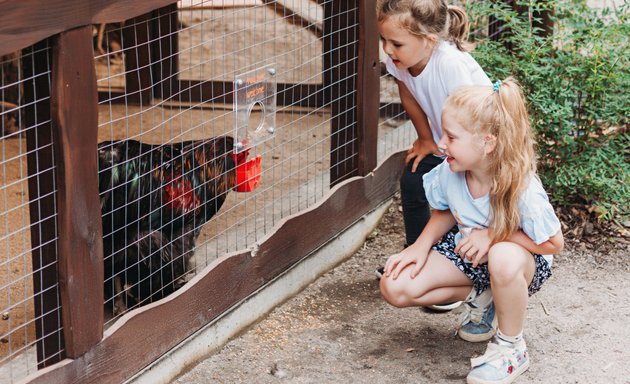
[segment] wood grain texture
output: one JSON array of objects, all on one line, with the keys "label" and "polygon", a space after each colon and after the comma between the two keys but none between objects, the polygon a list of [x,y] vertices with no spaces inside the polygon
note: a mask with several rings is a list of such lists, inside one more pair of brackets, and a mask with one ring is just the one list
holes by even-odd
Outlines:
[{"label": "wood grain texture", "polygon": [[358,136],[358,174],[363,176],[376,167],[377,163],[378,126],[379,120],[380,86],[379,47],[376,11],[372,0],[360,0],[359,9],[359,30],[357,96],[357,123],[359,131]]},{"label": "wood grain texture", "polygon": [[130,19],[122,29],[122,49],[126,52],[124,56],[125,64],[125,86],[124,95],[120,100],[126,104],[143,105],[150,105],[152,98],[152,89],[154,85],[152,75],[152,50],[156,47],[150,43],[153,22],[151,14],[147,13]]},{"label": "wood grain texture", "polygon": [[[204,103],[212,103],[233,104],[234,88],[233,82],[225,81],[212,81],[190,80],[183,79],[179,81],[179,89],[186,91],[173,98],[179,102]],[[318,108],[324,105],[323,91],[321,84],[303,84],[277,83],[276,105],[279,106],[305,107]]]},{"label": "wood grain texture", "polygon": [[106,22],[120,22],[177,2],[172,0],[147,0],[139,1],[117,0],[5,0],[0,2],[0,11],[3,21],[0,25],[0,56],[29,46],[43,39],[73,28]]},{"label": "wood grain texture", "polygon": [[348,178],[359,175],[357,109],[357,99],[356,88],[358,84],[357,73],[359,69],[358,62],[358,52],[359,18],[357,6],[357,0],[348,0],[344,1],[332,1],[324,3],[324,36],[322,40],[323,44],[323,74],[326,104],[330,106],[331,112],[330,184],[334,185]]},{"label": "wood grain texture", "polygon": [[66,355],[70,357],[79,357],[101,340],[103,332],[103,264],[102,231],[96,156],[98,121],[96,78],[92,55],[92,28],[87,26],[61,33],[54,39],[53,50],[51,105],[53,130],[56,146],[56,166],[58,221],[58,270]]},{"label": "wood grain texture", "polygon": [[267,239],[263,240],[254,254],[248,251],[223,258],[203,270],[183,288],[165,299],[128,313],[107,334],[101,342],[85,354],[74,360],[65,360],[54,367],[40,372],[30,378],[30,383],[54,384],[83,383],[106,383],[121,382],[129,378],[221,314],[255,292],[267,283],[334,237],[391,196],[397,189],[405,153],[400,152],[386,160],[379,168],[366,177],[357,177],[338,184],[331,192],[328,198],[313,208],[283,221]]}]

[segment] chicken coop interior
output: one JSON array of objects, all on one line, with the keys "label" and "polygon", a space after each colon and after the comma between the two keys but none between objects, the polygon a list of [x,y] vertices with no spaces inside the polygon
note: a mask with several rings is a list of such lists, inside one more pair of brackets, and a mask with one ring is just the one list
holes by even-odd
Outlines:
[{"label": "chicken coop interior", "polygon": [[[373,2],[318,0],[209,0],[153,1],[127,7],[122,0],[85,20],[52,17],[67,11],[62,1],[33,2],[53,13],[45,26],[33,25],[33,36],[6,26],[0,37],[15,49],[0,52],[0,180],[0,384],[22,382],[69,382],[63,367],[53,381],[37,371],[69,358],[78,365],[86,352],[106,355],[115,330],[133,326],[129,320],[149,303],[159,303],[228,256],[255,252],[288,220],[317,207],[344,181],[370,174],[375,167],[411,144],[414,132],[397,101],[397,86],[380,68],[376,30],[361,25],[362,18],[373,16]],[[74,381],[92,382],[90,373],[109,383],[127,378],[164,351],[158,351],[123,372],[104,379],[94,367]],[[213,292],[230,307],[234,290],[245,296],[251,292],[224,286],[224,292]],[[372,112],[374,129],[367,138],[360,134],[366,118]],[[373,109],[363,99],[381,87]],[[168,349],[195,330],[169,341]],[[71,290],[77,279],[88,291]],[[75,330],[91,323],[85,335]],[[68,312],[68,300],[78,306]],[[274,275],[256,280],[261,285]],[[362,152],[366,146],[374,149],[367,155]],[[281,260],[284,256],[279,252],[271,257]],[[309,226],[335,226],[325,222]],[[287,267],[270,270],[276,275]],[[300,236],[309,234],[306,226]]]}]

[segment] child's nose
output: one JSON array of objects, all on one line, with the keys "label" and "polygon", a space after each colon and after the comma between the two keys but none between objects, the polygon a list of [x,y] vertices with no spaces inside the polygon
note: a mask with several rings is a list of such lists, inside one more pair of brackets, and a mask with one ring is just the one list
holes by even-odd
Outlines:
[{"label": "child's nose", "polygon": [[443,153],[445,151],[446,147],[446,141],[445,139],[446,135],[443,135],[440,139],[437,145],[439,150],[440,149]]},{"label": "child's nose", "polygon": [[385,41],[383,41],[382,46],[383,51],[386,53],[386,54],[391,56],[391,53],[390,44],[389,44]]}]

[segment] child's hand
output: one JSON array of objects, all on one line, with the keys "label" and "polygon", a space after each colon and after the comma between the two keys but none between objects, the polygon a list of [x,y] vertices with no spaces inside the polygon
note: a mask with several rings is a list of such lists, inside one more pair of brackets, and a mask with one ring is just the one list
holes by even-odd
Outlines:
[{"label": "child's hand", "polygon": [[400,275],[401,271],[411,264],[416,264],[411,271],[410,276],[412,279],[416,277],[420,271],[426,260],[426,253],[423,257],[423,252],[417,252],[419,251],[412,252],[409,247],[399,253],[389,257],[384,267],[384,277],[389,277],[391,276],[394,281]]},{"label": "child's hand", "polygon": [[487,255],[491,242],[488,229],[473,229],[469,236],[463,237],[453,251],[460,254],[463,260],[464,259],[472,263],[472,267],[476,267],[480,264],[487,262]]},{"label": "child's hand", "polygon": [[416,139],[414,142],[412,147],[407,151],[407,155],[405,159],[405,164],[407,164],[413,159],[413,164],[411,170],[414,174],[421,160],[429,154],[434,154],[439,156],[443,155],[433,140],[424,140]]}]

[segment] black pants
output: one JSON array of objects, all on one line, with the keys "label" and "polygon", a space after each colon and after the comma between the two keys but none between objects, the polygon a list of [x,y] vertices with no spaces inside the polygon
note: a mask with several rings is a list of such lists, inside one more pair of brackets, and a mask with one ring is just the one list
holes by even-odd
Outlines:
[{"label": "black pants", "polygon": [[417,239],[426,225],[430,217],[430,208],[426,198],[422,177],[443,161],[443,159],[432,155],[427,155],[420,163],[417,168],[415,173],[411,173],[412,161],[407,164],[400,179],[400,188],[406,239],[406,245],[412,245]]}]

